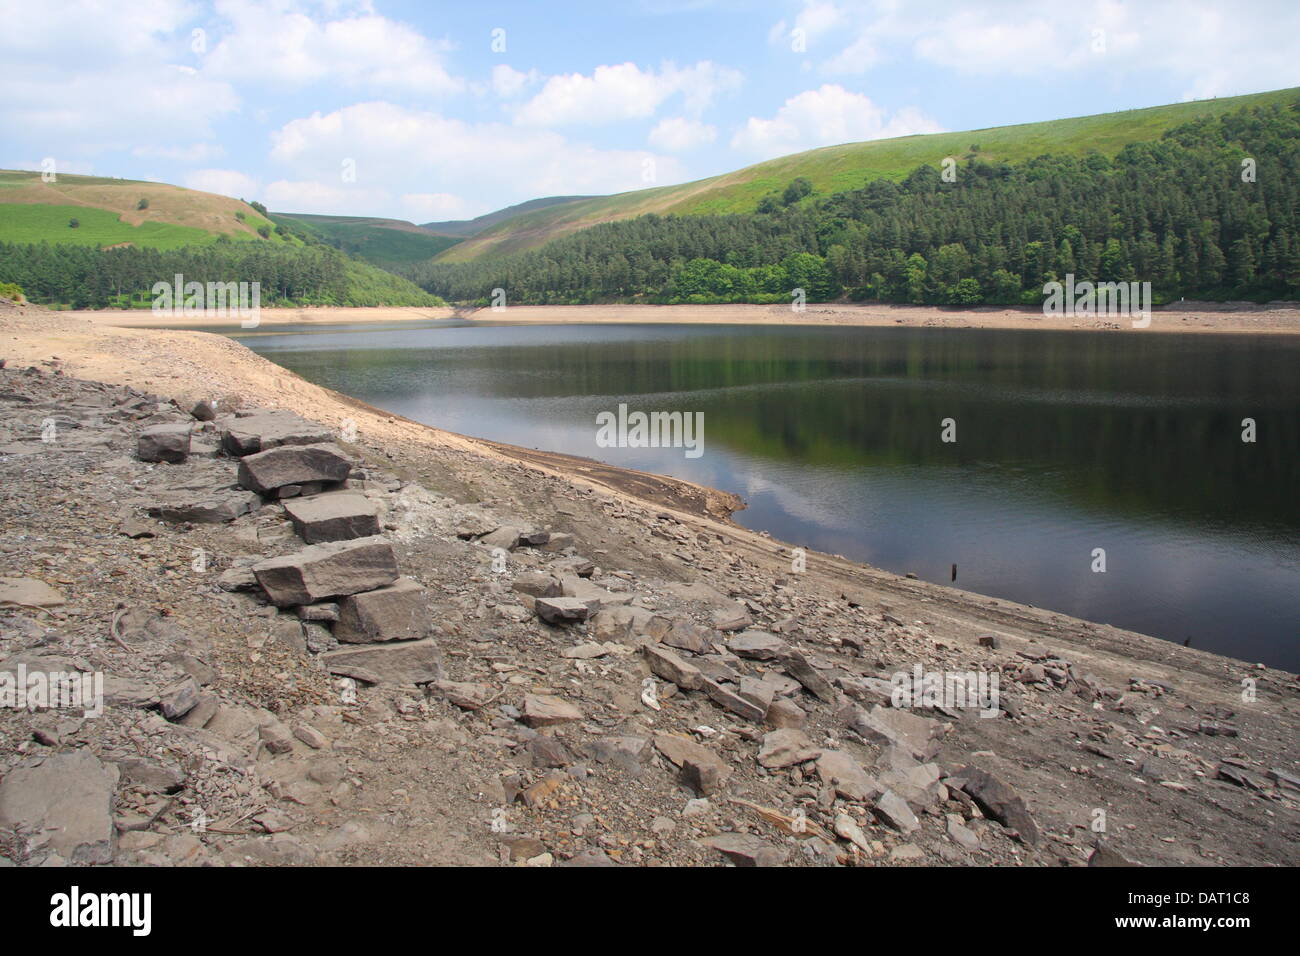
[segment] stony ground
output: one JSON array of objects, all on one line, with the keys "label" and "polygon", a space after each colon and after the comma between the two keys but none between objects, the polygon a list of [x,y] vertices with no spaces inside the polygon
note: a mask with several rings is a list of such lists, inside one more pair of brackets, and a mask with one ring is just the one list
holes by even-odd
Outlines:
[{"label": "stony ground", "polygon": [[[1296,676],[811,554],[805,570],[787,548],[694,509],[641,503],[596,475],[562,475],[557,461],[511,460],[503,450],[428,439],[421,430],[300,384],[273,397],[311,420],[288,430],[255,414],[267,394],[228,395],[195,418],[191,401],[65,375],[68,349],[0,371],[0,671],[103,673],[105,711],[0,709],[0,859],[24,866],[53,863],[184,864],[1080,865],[1094,863],[1295,865],[1300,855]],[[994,717],[956,706],[892,706],[890,677],[920,665],[927,671],[997,674],[1001,696]],[[294,508],[359,495],[374,518],[294,523]],[[35,349],[21,324],[9,325],[10,355]],[[173,455],[178,431],[189,449],[181,462],[141,460]],[[314,592],[286,604],[286,581]],[[326,469],[282,486],[294,467]],[[263,448],[287,436],[279,461]],[[337,544],[308,544],[324,528]],[[237,350],[219,339],[209,357]]]}]

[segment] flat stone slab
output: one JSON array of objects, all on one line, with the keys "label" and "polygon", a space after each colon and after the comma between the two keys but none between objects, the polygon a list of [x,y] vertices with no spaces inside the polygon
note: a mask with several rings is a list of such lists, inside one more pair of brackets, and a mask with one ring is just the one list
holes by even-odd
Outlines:
[{"label": "flat stone slab", "polygon": [[524,699],[523,714],[526,721],[531,727],[544,727],[583,719],[584,715],[579,708],[559,697],[551,695],[527,694]]},{"label": "flat stone slab", "polygon": [[112,861],[114,832],[112,806],[119,773],[115,766],[103,763],[88,751],[79,750],[47,757],[38,765],[20,765],[8,773],[0,785],[0,827],[11,830],[16,828],[33,835],[36,846],[48,846],[68,863],[77,865],[106,864]]},{"label": "flat stone slab", "polygon": [[331,443],[278,447],[246,456],[239,463],[238,482],[243,487],[265,495],[285,486],[319,483],[338,483],[346,480],[351,471],[351,463],[340,447]]},{"label": "flat stone slab", "polygon": [[418,640],[426,636],[430,622],[426,590],[420,583],[408,578],[401,578],[392,585],[346,597],[339,603],[338,621],[333,630],[333,636],[341,642],[353,644]]},{"label": "flat stone slab", "polygon": [[397,561],[389,541],[380,535],[349,541],[312,545],[295,553],[269,559],[253,565],[252,570],[259,584],[273,603],[280,607],[310,604],[330,598],[342,597],[387,586],[398,579]]},{"label": "flat stone slab", "polygon": [[309,544],[348,540],[375,535],[381,531],[376,506],[364,495],[351,492],[335,492],[303,498],[285,500],[284,507],[299,536]]},{"label": "flat stone slab", "polygon": [[359,673],[366,675],[367,683],[427,684],[440,679],[441,655],[434,639],[339,649],[322,653],[318,657],[329,673],[355,676]]},{"label": "flat stone slab", "polygon": [[593,609],[589,603],[574,597],[549,597],[535,599],[535,611],[541,619],[551,624],[561,624],[585,621],[593,613]]},{"label": "flat stone slab", "polygon": [[231,421],[222,434],[222,446],[230,455],[243,456],[286,445],[307,445],[331,442],[334,436],[330,429],[285,410],[260,411]]},{"label": "flat stone slab", "polygon": [[33,578],[22,578],[2,577],[0,581],[0,604],[24,605],[30,607],[55,607],[64,605],[67,601],[62,593],[44,582]]},{"label": "flat stone slab", "polygon": [[727,642],[728,649],[739,657],[757,660],[771,660],[787,652],[789,648],[787,642],[772,634],[762,631],[748,631],[731,637]]}]

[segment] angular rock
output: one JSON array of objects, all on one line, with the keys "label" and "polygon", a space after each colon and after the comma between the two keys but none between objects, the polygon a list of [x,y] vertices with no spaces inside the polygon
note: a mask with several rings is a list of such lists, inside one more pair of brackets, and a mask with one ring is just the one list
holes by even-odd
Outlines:
[{"label": "angular rock", "polygon": [[351,677],[370,683],[426,684],[441,678],[441,657],[434,639],[337,649],[320,654],[319,659],[329,673]]},{"label": "angular rock", "polygon": [[753,834],[737,832],[724,832],[698,841],[703,845],[715,850],[726,857],[737,866],[754,867],[777,866],[784,862],[788,855],[786,850],[773,845]]},{"label": "angular rock", "polygon": [[503,548],[507,550],[513,550],[519,546],[521,533],[519,527],[503,526],[497,528],[478,540],[483,544],[492,548]]},{"label": "angular rock", "polygon": [[242,487],[263,494],[268,494],[285,486],[318,482],[327,484],[345,481],[351,471],[351,463],[339,447],[331,443],[285,446],[270,449],[244,457],[239,464],[238,481]]},{"label": "angular rock", "polygon": [[531,595],[536,598],[561,596],[561,590],[559,582],[554,578],[547,574],[529,571],[518,574],[512,582],[511,586],[514,591]]},{"label": "angular rock", "polygon": [[141,461],[152,462],[183,463],[190,455],[191,427],[188,423],[157,425],[144,429],[137,438],[137,456]]},{"label": "angular rock", "polygon": [[738,657],[757,660],[773,660],[789,650],[787,642],[772,634],[762,631],[748,631],[729,638],[727,642],[728,649]]},{"label": "angular rock", "polygon": [[824,702],[836,705],[840,696],[829,680],[814,667],[801,652],[792,648],[779,656],[779,661],[789,675],[803,685],[805,689]]},{"label": "angular rock", "polygon": [[642,647],[643,654],[652,672],[661,678],[688,690],[699,689],[703,684],[703,677],[697,668],[663,647],[651,644],[647,644]]},{"label": "angular rock", "polygon": [[441,696],[456,706],[466,710],[476,711],[487,705],[495,696],[494,688],[490,685],[476,682],[447,681],[443,680],[427,685],[426,692]]},{"label": "angular rock", "polygon": [[1037,825],[1021,797],[1009,786],[989,773],[972,766],[966,766],[957,771],[948,783],[949,787],[957,785],[968,794],[987,816],[1008,827],[1015,829],[1026,844],[1034,845],[1039,841],[1039,834]]},{"label": "angular rock", "polygon": [[393,585],[347,596],[339,604],[338,621],[333,629],[333,636],[340,642],[353,644],[418,640],[428,634],[430,619],[426,590],[420,583],[408,578],[399,578]]},{"label": "angular rock", "polygon": [[731,774],[731,767],[716,753],[692,740],[672,734],[660,733],[654,739],[655,748],[682,771],[682,780],[698,794],[707,795],[716,792]]},{"label": "angular rock", "polygon": [[576,598],[568,597],[549,597],[547,598],[538,598],[535,603],[535,611],[540,618],[548,623],[557,625],[585,621],[592,614],[592,609],[589,604]]},{"label": "angular rock", "polygon": [[719,609],[713,614],[713,625],[715,629],[726,632],[743,630],[754,622],[746,607],[734,602],[733,605]]},{"label": "angular rock", "polygon": [[29,607],[46,608],[62,606],[66,603],[66,599],[62,593],[40,580],[31,578],[0,577],[0,604],[10,604]]},{"label": "angular rock", "polygon": [[796,729],[778,729],[764,735],[762,745],[757,757],[759,764],[768,769],[780,769],[819,758],[823,749],[814,746],[812,741],[803,731]]},{"label": "angular rock", "polygon": [[817,758],[817,772],[824,785],[833,789],[846,800],[862,803],[872,800],[882,792],[882,787],[861,765],[852,755],[844,751],[826,750]]},{"label": "angular rock", "polygon": [[341,597],[389,585],[398,579],[397,562],[390,543],[380,535],[350,541],[313,545],[294,553],[260,562],[251,568],[259,584],[273,603],[281,607],[309,604],[328,598]]},{"label": "angular rock", "polygon": [[604,764],[611,764],[629,772],[638,773],[650,759],[652,749],[648,738],[628,735],[599,738],[587,744],[584,749],[594,761]]},{"label": "angular rock", "polygon": [[373,503],[363,495],[349,492],[336,492],[285,501],[284,507],[298,535],[308,544],[347,540],[379,534],[380,530],[377,510]]},{"label": "angular rock", "polygon": [[107,864],[112,861],[114,833],[112,807],[119,774],[116,766],[104,764],[88,750],[77,750],[48,757],[38,764],[29,763],[20,764],[8,773],[0,784],[0,828],[31,834],[36,847],[47,846],[69,863],[77,865]]},{"label": "angular rock", "polygon": [[792,701],[785,699],[779,699],[772,702],[767,711],[766,722],[774,728],[801,728],[805,725],[807,718],[806,712]]},{"label": "angular rock", "polygon": [[170,523],[220,524],[232,521],[241,516],[250,513],[261,505],[261,499],[256,493],[236,488],[215,488],[188,492],[180,489],[162,491],[155,502],[147,506],[146,510],[149,515]]},{"label": "angular rock", "polygon": [[920,822],[905,801],[891,790],[886,790],[877,800],[873,808],[878,817],[888,825],[905,834],[910,834],[920,828]]},{"label": "angular rock", "polygon": [[853,704],[841,711],[841,716],[849,727],[869,742],[882,747],[894,746],[906,751],[918,761],[928,761],[936,755],[941,744],[937,737],[942,733],[942,724],[938,721],[917,715],[902,709],[888,708],[877,705],[868,712]]},{"label": "angular rock", "polygon": [[231,421],[221,436],[223,447],[230,455],[243,456],[286,445],[308,445],[331,442],[333,435],[331,430],[322,425],[305,419],[291,412],[280,410],[259,412]]},{"label": "angular rock", "polygon": [[739,716],[749,720],[759,722],[763,721],[766,715],[766,709],[743,697],[711,679],[703,678],[703,690],[714,702]]},{"label": "angular rock", "polygon": [[525,720],[531,727],[545,727],[584,719],[584,715],[579,708],[559,697],[551,695],[525,694],[523,714]]}]

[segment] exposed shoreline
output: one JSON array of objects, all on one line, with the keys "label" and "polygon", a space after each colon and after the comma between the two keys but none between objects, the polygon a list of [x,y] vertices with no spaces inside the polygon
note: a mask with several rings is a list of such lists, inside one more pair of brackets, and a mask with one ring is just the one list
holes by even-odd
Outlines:
[{"label": "exposed shoreline", "polygon": [[[929,306],[830,304],[811,304],[800,314],[783,305],[646,305],[508,306],[502,310],[410,307],[398,308],[268,308],[262,311],[259,325],[272,327],[423,322],[458,318],[481,323],[594,324],[725,324],[827,327],[902,327],[1087,331],[1162,332],[1242,334],[1300,334],[1300,307],[1289,303],[1261,306],[1247,304],[1185,303],[1154,310],[1149,328],[1133,329],[1130,320],[1081,316],[1047,317],[1037,310],[990,307],[963,310]],[[234,331],[241,328],[240,318],[171,317],[144,310],[86,310],[55,313],[85,319],[96,325],[129,328],[174,328],[197,327]]]},{"label": "exposed shoreline", "polygon": [[[985,862],[1083,863],[1096,835],[1088,831],[1093,808],[1106,807],[1116,820],[1114,843],[1140,862],[1182,865],[1264,863],[1295,865],[1300,812],[1288,791],[1258,792],[1215,776],[1221,760],[1244,760],[1257,776],[1273,768],[1300,774],[1300,684],[1292,674],[1045,610],[897,575],[831,555],[808,553],[806,573],[791,574],[789,546],[727,521],[725,493],[593,462],[487,442],[425,426],[307,382],[224,336],[201,332],[128,329],[73,314],[0,307],[0,356],[13,368],[32,366],[90,380],[128,385],[185,402],[214,397],[239,407],[282,407],[337,429],[352,422],[363,454],[406,479],[467,502],[488,502],[577,535],[584,549],[605,568],[625,570],[644,588],[660,581],[692,582],[764,607],[772,619],[792,613],[790,628],[816,645],[818,659],[871,674],[916,665],[1000,671],[1021,715],[1016,720],[953,719],[938,760],[948,768],[973,760],[990,767],[1024,797],[1046,835],[1043,847],[997,843],[1007,853]],[[1028,679],[1031,662],[1068,657],[1073,677],[1060,687]],[[1238,737],[1196,730],[1201,721],[1231,723]],[[1257,688],[1258,700],[1242,703],[1243,680]],[[465,831],[478,840],[483,825],[477,816]]]}]

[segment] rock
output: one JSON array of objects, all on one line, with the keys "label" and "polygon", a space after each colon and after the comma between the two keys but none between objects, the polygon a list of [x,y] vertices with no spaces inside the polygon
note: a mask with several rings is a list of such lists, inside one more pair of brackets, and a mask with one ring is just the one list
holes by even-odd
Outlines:
[{"label": "rock", "polygon": [[766,715],[766,709],[735,693],[712,679],[703,678],[703,691],[716,703],[739,716],[749,720],[759,722],[763,721]]},{"label": "rock", "polygon": [[116,766],[104,764],[88,750],[78,750],[47,757],[39,763],[29,761],[20,764],[9,772],[0,783],[0,828],[30,834],[35,848],[48,847],[66,862],[76,865],[106,864],[112,862],[114,833],[112,807],[119,774]]},{"label": "rock", "polygon": [[712,642],[702,629],[685,619],[673,620],[660,640],[665,645],[696,654],[706,654],[712,650]]},{"label": "rock", "polygon": [[155,502],[147,506],[146,511],[149,515],[170,523],[220,524],[232,521],[257,509],[261,504],[260,497],[255,493],[236,488],[218,488],[192,491],[181,489],[171,489],[162,491]]},{"label": "rock", "polygon": [[653,644],[647,644],[642,647],[643,654],[651,670],[655,675],[684,689],[695,690],[702,687],[704,679],[698,668],[682,659],[667,649]]},{"label": "rock", "polygon": [[537,599],[535,603],[535,611],[540,618],[548,623],[556,625],[579,622],[587,620],[593,609],[585,602],[576,598],[568,597],[548,597]]},{"label": "rock", "polygon": [[869,742],[882,747],[898,747],[907,752],[918,761],[928,761],[936,755],[941,744],[937,738],[942,732],[942,725],[938,721],[917,715],[905,710],[875,705],[869,713],[856,705],[851,705],[841,710],[841,716],[849,727]]},{"label": "rock", "polygon": [[514,591],[531,595],[536,598],[542,598],[557,597],[561,595],[560,583],[550,575],[539,572],[524,572],[517,575],[512,582],[511,586]]},{"label": "rock", "polygon": [[335,492],[304,498],[292,499],[285,502],[285,511],[290,518],[298,535],[308,544],[355,539],[379,534],[380,528],[376,507],[364,495],[348,492]]},{"label": "rock", "polygon": [[260,562],[252,568],[259,584],[273,603],[281,607],[309,604],[328,598],[341,597],[389,585],[398,579],[397,562],[390,543],[380,535],[350,541],[313,545],[294,553]]},{"label": "rock", "polygon": [[834,705],[839,701],[839,695],[829,680],[820,673],[806,658],[802,653],[794,649],[789,649],[778,658],[787,673],[801,684],[805,689],[824,702]]},{"label": "rock", "polygon": [[293,726],[293,736],[314,750],[326,750],[331,748],[330,741],[320,731],[308,724],[300,723]]},{"label": "rock", "polygon": [[190,452],[190,424],[161,424],[144,429],[137,438],[137,456],[141,461],[152,462],[183,463],[188,457]]},{"label": "rock", "polygon": [[193,405],[190,411],[191,416],[198,421],[203,422],[215,421],[217,413],[217,406],[212,400],[200,400]]},{"label": "rock", "polygon": [[924,859],[924,852],[921,848],[911,844],[902,844],[893,848],[890,852],[890,858],[893,860],[904,861]]},{"label": "rock", "polygon": [[846,800],[861,803],[869,802],[881,793],[883,788],[861,765],[852,755],[844,751],[834,750],[824,750],[817,759],[816,769],[823,784],[832,789]]},{"label": "rock", "polygon": [[775,659],[789,650],[789,644],[775,635],[762,631],[749,631],[729,638],[727,642],[728,649],[738,657],[757,660],[768,660]]},{"label": "rock", "polygon": [[487,705],[495,696],[494,688],[487,684],[474,682],[440,681],[429,684],[425,691],[441,696],[456,706],[466,710],[476,711]]},{"label": "rock", "polygon": [[719,609],[713,614],[713,625],[715,629],[725,632],[742,630],[754,622],[752,617],[745,607],[737,603],[732,606]]},{"label": "rock", "polygon": [[661,733],[654,737],[655,748],[682,771],[682,781],[698,794],[706,796],[719,790],[730,775],[731,767],[713,751],[687,738],[673,734]]},{"label": "rock", "polygon": [[67,603],[64,595],[44,582],[33,578],[0,577],[0,605],[9,604],[21,606],[43,608],[58,607]]},{"label": "rock", "polygon": [[331,442],[333,433],[324,426],[307,420],[288,411],[272,410],[257,412],[251,415],[233,420],[222,434],[222,446],[230,455],[243,456],[286,445],[308,445]]},{"label": "rock", "polygon": [[812,741],[803,731],[795,729],[778,729],[764,735],[762,744],[757,758],[760,765],[769,769],[780,769],[820,757],[823,750],[814,746]]},{"label": "rock", "polygon": [[910,834],[920,828],[920,822],[905,801],[891,790],[886,790],[876,801],[873,808],[878,817],[888,825],[905,834]]},{"label": "rock", "polygon": [[801,728],[805,725],[807,718],[806,712],[792,701],[785,699],[777,699],[769,706],[766,716],[766,722],[775,728]]},{"label": "rock", "polygon": [[964,848],[972,852],[980,848],[980,839],[972,830],[965,826],[960,815],[956,814],[948,814],[946,818],[946,829],[950,838]]},{"label": "rock", "polygon": [[351,463],[340,448],[331,442],[320,444],[284,446],[249,455],[240,460],[238,482],[244,488],[264,494],[268,494],[284,486],[314,482],[337,483],[346,480],[351,471]]},{"label": "rock", "polygon": [[329,673],[352,677],[369,683],[426,684],[441,678],[441,657],[434,639],[347,648],[324,652],[318,658]]},{"label": "rock", "polygon": [[262,743],[270,753],[278,756],[293,752],[293,740],[288,730],[277,721],[269,721],[259,726],[259,735]]},{"label": "rock", "polygon": [[503,548],[507,550],[514,550],[519,546],[521,533],[520,528],[502,525],[479,539],[481,543],[491,548]]},{"label": "rock", "polygon": [[161,794],[173,794],[183,788],[186,782],[186,773],[177,766],[163,764],[153,760],[136,757],[128,757],[111,760],[118,768],[123,785],[140,787]]},{"label": "rock", "polygon": [[966,766],[957,771],[948,782],[948,786],[964,790],[987,816],[1008,827],[1015,829],[1025,843],[1032,845],[1037,844],[1039,837],[1038,829],[1022,798],[1010,787],[990,774],[973,766]]},{"label": "rock", "polygon": [[131,539],[139,539],[156,537],[156,526],[149,523],[134,515],[129,515],[123,518],[119,526],[119,533]]},{"label": "rock", "polygon": [[834,826],[835,833],[842,838],[848,840],[865,853],[871,854],[871,845],[865,834],[850,815],[841,812],[836,815]]},{"label": "rock", "polygon": [[610,764],[632,773],[639,773],[651,756],[651,746],[648,738],[629,735],[605,737],[592,741],[585,746],[586,753],[598,763]]},{"label": "rock", "polygon": [[419,640],[427,634],[430,623],[426,591],[422,584],[408,578],[399,578],[394,584],[374,590],[347,596],[339,603],[338,623],[333,627],[333,635],[339,642],[356,644],[389,641]]},{"label": "rock", "polygon": [[756,867],[778,866],[786,860],[788,853],[784,849],[774,846],[756,835],[738,832],[724,832],[698,841],[703,845],[717,851],[726,857],[737,866]]},{"label": "rock", "polygon": [[738,692],[741,697],[753,704],[766,715],[768,710],[776,698],[777,688],[774,684],[765,680],[749,677],[741,677],[738,686]]},{"label": "rock", "polygon": [[612,860],[603,850],[593,848],[582,851],[566,861],[556,864],[560,867],[621,867],[621,865]]},{"label": "rock", "polygon": [[163,691],[160,697],[159,706],[164,717],[170,721],[176,721],[192,710],[199,703],[199,685],[191,676],[171,686]]},{"label": "rock", "polygon": [[532,727],[547,727],[583,719],[584,715],[580,709],[559,697],[550,695],[525,694],[523,712],[524,720]]},{"label": "rock", "polygon": [[257,579],[250,567],[232,567],[222,572],[217,581],[218,586],[221,590],[230,592],[251,590],[257,587]]},{"label": "rock", "polygon": [[585,557],[573,555],[555,561],[549,566],[558,574],[569,574],[585,578],[591,577],[595,569],[594,563]]},{"label": "rock", "polygon": [[333,602],[322,602],[315,604],[298,606],[296,612],[300,620],[310,622],[336,622],[339,618],[340,609],[338,604]]},{"label": "rock", "polygon": [[541,550],[549,552],[560,552],[574,546],[575,540],[572,534],[561,532],[551,532],[545,542],[540,545]]},{"label": "rock", "polygon": [[1093,850],[1088,859],[1088,867],[1137,867],[1143,865],[1127,858],[1114,848],[1106,841],[1099,837],[1095,841]]},{"label": "rock", "polygon": [[552,737],[539,734],[531,739],[527,745],[533,768],[561,768],[573,762],[572,756],[562,742]]}]

